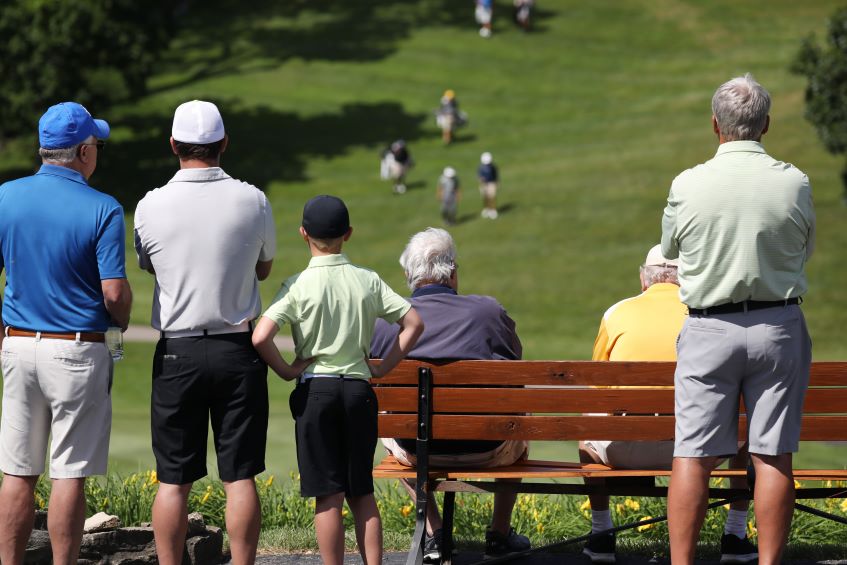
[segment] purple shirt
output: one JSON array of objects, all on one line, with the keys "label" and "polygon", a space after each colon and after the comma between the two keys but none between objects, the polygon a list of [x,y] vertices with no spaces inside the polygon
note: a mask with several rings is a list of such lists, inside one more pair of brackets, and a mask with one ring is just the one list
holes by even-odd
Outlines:
[{"label": "purple shirt", "polygon": [[[409,301],[423,321],[426,328],[407,358],[430,361],[453,360],[491,360],[495,359],[518,360],[522,355],[522,346],[515,330],[515,323],[508,315],[503,307],[492,297],[477,295],[459,295],[452,289],[444,285],[435,284],[417,288]],[[488,451],[497,447],[501,441],[471,441],[433,440],[431,444],[431,453],[476,453]],[[389,324],[383,320],[377,320],[370,351],[371,358],[383,358],[391,348],[401,328],[396,324]],[[408,451],[415,451],[415,441],[402,439],[397,442]]]}]

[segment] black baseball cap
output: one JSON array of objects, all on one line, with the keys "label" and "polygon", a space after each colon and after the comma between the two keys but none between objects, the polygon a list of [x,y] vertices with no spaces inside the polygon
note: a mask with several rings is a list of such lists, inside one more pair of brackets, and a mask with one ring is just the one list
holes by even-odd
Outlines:
[{"label": "black baseball cap", "polygon": [[343,236],[350,228],[349,214],[346,206],[342,200],[334,196],[328,195],[320,195],[308,200],[303,209],[302,226],[309,236],[318,239],[331,239]]}]

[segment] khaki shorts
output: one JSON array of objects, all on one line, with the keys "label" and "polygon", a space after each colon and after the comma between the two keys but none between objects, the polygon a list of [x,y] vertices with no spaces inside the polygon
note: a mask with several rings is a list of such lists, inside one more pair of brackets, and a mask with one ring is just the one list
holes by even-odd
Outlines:
[{"label": "khaki shorts", "polygon": [[674,441],[645,442],[627,441],[606,441],[586,440],[583,445],[596,454],[604,464],[616,469],[651,469],[662,470],[671,469],[673,457]]},{"label": "khaki shorts", "polygon": [[[510,465],[525,457],[528,452],[528,442],[521,440],[507,440],[495,449],[487,452],[479,453],[440,455],[430,455],[429,460],[430,465],[438,467],[496,467]],[[408,466],[415,466],[417,461],[415,454],[408,452],[398,445],[393,438],[381,438],[382,443],[389,452],[401,463]]]},{"label": "khaki shorts", "polygon": [[5,337],[2,348],[3,393],[0,426],[0,471],[17,476],[36,476],[44,473],[48,439],[52,435],[50,450],[50,477],[56,479],[84,477],[106,473],[111,422],[111,392],[113,361],[105,344],[56,339],[40,339],[32,337]]},{"label": "khaki shorts", "polygon": [[496,197],[497,189],[497,182],[488,182],[486,183],[481,183],[479,187],[480,193],[484,199],[492,199]]}]

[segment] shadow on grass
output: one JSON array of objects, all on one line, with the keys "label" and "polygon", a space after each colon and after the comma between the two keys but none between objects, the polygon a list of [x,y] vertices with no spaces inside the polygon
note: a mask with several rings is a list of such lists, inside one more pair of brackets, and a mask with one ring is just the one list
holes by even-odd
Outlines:
[{"label": "shadow on grass", "polygon": [[[377,146],[386,140],[401,137],[414,141],[427,133],[424,127],[425,115],[407,113],[400,104],[392,101],[364,104],[345,104],[340,111],[305,118],[291,112],[280,112],[267,107],[244,108],[234,101],[218,101],[231,144],[222,158],[222,166],[231,175],[264,189],[272,181],[306,181],[306,162],[316,157],[325,159],[340,156],[356,146]],[[115,196],[129,213],[134,210],[136,203],[147,191],[165,184],[178,169],[178,161],[171,151],[169,141],[173,108],[167,108],[156,114],[131,114],[122,117],[119,122],[136,132],[131,140],[111,144],[103,155],[98,169],[91,181],[94,186]]]},{"label": "shadow on grass", "polygon": [[417,29],[427,27],[473,27],[473,4],[453,0],[407,0],[403,3],[392,0],[289,0],[282,2],[271,0],[257,0],[249,4],[249,9],[239,0],[215,0],[207,2],[187,1],[177,18],[179,29],[169,63],[187,71],[179,78],[157,87],[154,92],[178,88],[202,79],[241,72],[273,68],[285,61],[296,58],[306,61],[374,61],[384,59],[396,51],[400,41],[408,37]]}]

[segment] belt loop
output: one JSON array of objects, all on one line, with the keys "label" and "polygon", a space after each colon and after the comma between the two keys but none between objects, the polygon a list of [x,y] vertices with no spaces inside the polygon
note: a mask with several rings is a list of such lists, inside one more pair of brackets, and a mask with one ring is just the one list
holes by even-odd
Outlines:
[{"label": "belt loop", "polygon": [[36,331],[35,334],[36,334],[35,337],[36,341],[40,341],[41,339],[41,333],[40,331]]},{"label": "belt loop", "polygon": [[746,314],[748,311],[748,302],[749,301],[746,300],[742,301],[743,308],[743,312]]},{"label": "belt loop", "polygon": [[75,335],[75,343],[80,344],[81,342],[81,332],[76,332]]},{"label": "belt loop", "polygon": [[209,334],[207,329],[204,329],[203,331],[203,335],[204,337],[208,337]]}]

